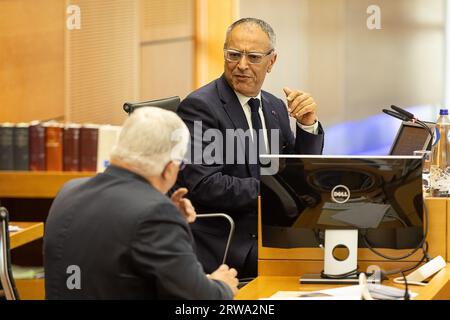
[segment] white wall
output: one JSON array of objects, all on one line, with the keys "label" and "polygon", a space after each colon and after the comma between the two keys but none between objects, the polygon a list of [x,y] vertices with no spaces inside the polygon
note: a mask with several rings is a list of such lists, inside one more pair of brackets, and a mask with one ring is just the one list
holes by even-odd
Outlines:
[{"label": "white wall", "polygon": [[[324,125],[331,125],[345,121],[356,120],[379,113],[382,108],[394,104],[404,106],[440,104],[443,100],[444,62],[444,0],[277,0],[240,0],[240,17],[251,16],[264,19],[272,25],[278,37],[277,51],[279,55],[277,63],[272,73],[268,75],[264,88],[278,96],[283,97],[281,87],[292,86],[312,93],[319,106],[319,116]],[[368,16],[366,12],[368,6],[376,3],[381,9],[382,30],[368,30],[366,23]]]}]

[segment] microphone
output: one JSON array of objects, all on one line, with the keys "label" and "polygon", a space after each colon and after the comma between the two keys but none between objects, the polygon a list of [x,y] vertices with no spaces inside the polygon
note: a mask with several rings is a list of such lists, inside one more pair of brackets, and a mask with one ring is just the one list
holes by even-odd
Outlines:
[{"label": "microphone", "polygon": [[415,118],[415,116],[411,113],[401,108],[394,105],[391,105],[391,108],[397,112],[405,116],[410,120],[416,119]]},{"label": "microphone", "polygon": [[382,111],[390,116],[394,117],[403,121],[409,121],[412,119],[410,119],[404,115],[387,109],[383,109]]}]

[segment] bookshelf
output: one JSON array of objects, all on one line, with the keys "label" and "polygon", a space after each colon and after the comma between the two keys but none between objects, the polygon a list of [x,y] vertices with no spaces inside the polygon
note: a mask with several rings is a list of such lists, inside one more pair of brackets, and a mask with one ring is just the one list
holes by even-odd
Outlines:
[{"label": "bookshelf", "polygon": [[44,230],[43,223],[23,222],[10,222],[9,225],[16,226],[22,229],[20,231],[10,232],[10,248],[11,250],[43,237]]},{"label": "bookshelf", "polygon": [[[31,222],[45,222],[53,199],[64,183],[72,179],[95,176],[95,172],[58,172],[36,171],[0,171],[0,203],[7,208],[10,214],[10,221],[18,222],[24,224]],[[14,249],[11,253],[13,264],[25,266],[38,266],[43,264],[43,259],[42,252],[43,246],[42,237],[37,237],[22,245],[15,245],[13,240]],[[31,280],[17,280],[16,285],[22,299],[43,299],[45,296],[43,279],[33,279]],[[42,231],[43,224],[33,224],[37,231]]]},{"label": "bookshelf", "polygon": [[0,198],[54,198],[57,193],[64,183],[73,179],[92,176],[96,173],[90,172],[65,172],[27,171],[0,171]]}]

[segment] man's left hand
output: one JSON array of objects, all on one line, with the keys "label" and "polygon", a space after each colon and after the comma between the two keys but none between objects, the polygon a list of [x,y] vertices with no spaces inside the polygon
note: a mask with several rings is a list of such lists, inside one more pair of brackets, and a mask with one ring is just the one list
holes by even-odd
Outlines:
[{"label": "man's left hand", "polygon": [[317,105],[311,95],[307,93],[303,92],[299,90],[292,90],[287,87],[283,88],[287,99],[288,109],[290,116],[294,117],[299,123],[306,126],[313,125],[317,120],[316,111],[317,109]]},{"label": "man's left hand", "polygon": [[175,205],[186,219],[188,223],[191,223],[195,221],[196,217],[196,212],[190,200],[183,197],[189,192],[186,188],[179,188],[172,194],[171,199]]}]

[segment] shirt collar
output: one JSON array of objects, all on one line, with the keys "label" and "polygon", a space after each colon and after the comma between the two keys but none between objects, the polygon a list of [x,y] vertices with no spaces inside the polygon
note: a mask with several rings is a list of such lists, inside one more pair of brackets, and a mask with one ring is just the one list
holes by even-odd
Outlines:
[{"label": "shirt collar", "polygon": [[252,98],[256,98],[260,100],[261,102],[261,91],[254,97],[248,97],[236,91],[234,91],[242,107],[246,104],[247,104],[250,99]]}]

